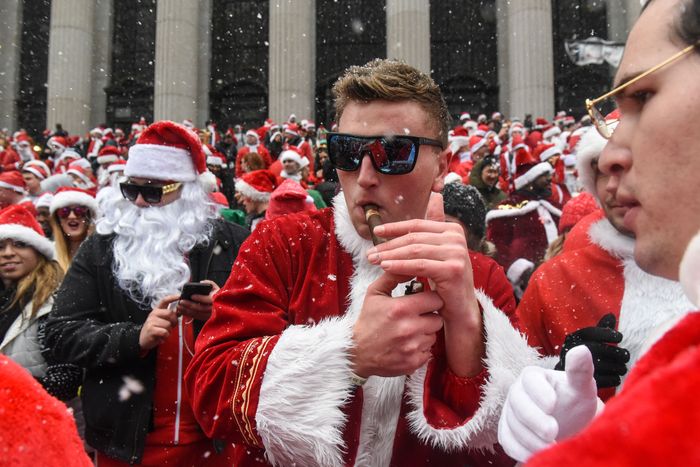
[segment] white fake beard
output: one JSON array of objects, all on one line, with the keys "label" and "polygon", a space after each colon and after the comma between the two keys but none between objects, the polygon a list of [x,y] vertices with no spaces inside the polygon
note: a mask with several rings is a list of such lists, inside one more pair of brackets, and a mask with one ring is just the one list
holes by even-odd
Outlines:
[{"label": "white fake beard", "polygon": [[191,279],[191,272],[185,255],[196,245],[208,242],[213,228],[211,220],[216,217],[217,208],[197,182],[183,183],[181,197],[168,205],[157,207],[139,208],[123,197],[118,187],[104,187],[98,195],[99,207],[104,216],[97,220],[96,231],[101,235],[116,234],[113,244],[113,272],[121,289],[133,300],[141,305],[154,307],[166,296],[179,293],[183,285]]}]

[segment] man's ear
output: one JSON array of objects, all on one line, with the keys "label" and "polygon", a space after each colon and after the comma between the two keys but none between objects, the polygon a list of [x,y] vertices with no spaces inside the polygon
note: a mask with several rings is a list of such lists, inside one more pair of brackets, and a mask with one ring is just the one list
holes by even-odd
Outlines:
[{"label": "man's ear", "polygon": [[452,151],[448,148],[440,152],[437,156],[437,168],[435,177],[433,182],[432,191],[435,192],[441,192],[444,186],[444,179],[448,172],[449,168],[449,163],[451,159],[452,155]]}]

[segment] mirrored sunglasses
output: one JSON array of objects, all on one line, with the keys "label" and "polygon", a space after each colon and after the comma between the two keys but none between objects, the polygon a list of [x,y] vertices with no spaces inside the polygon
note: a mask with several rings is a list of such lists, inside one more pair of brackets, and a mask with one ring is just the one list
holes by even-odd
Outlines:
[{"label": "mirrored sunglasses", "polygon": [[332,163],[337,169],[345,171],[355,171],[360,167],[363,158],[368,154],[376,171],[386,175],[401,175],[409,173],[414,169],[421,144],[443,148],[442,142],[432,139],[405,135],[383,136],[360,136],[338,133],[327,133],[328,156]]}]

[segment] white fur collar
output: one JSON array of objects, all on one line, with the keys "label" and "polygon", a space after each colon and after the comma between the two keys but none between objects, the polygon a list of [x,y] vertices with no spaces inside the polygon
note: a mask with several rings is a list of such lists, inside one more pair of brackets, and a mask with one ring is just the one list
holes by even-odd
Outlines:
[{"label": "white fur collar", "polygon": [[352,223],[344,195],[342,191],[334,197],[333,204],[333,211],[335,226],[335,232],[338,240],[343,249],[351,255],[356,268],[362,265],[369,265],[366,259],[366,252],[373,246],[372,242],[361,237],[356,230]]},{"label": "white fur collar", "polygon": [[612,225],[608,220],[604,218],[590,226],[588,231],[588,235],[591,241],[615,257],[623,259],[632,258],[634,249],[635,241],[633,238],[623,235],[616,229]]}]

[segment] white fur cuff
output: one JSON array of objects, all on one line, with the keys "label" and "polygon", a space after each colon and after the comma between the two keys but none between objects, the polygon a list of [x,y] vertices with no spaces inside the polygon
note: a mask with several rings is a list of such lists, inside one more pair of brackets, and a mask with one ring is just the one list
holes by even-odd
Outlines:
[{"label": "white fur cuff", "polygon": [[343,433],[346,415],[341,408],[351,395],[352,387],[350,380],[351,369],[348,355],[352,345],[352,325],[346,318],[331,318],[312,326],[291,326],[284,331],[269,357],[261,386],[255,425],[265,448],[267,460],[275,466],[297,465],[310,466],[343,466]]},{"label": "white fur cuff", "polygon": [[465,424],[453,429],[439,429],[430,425],[425,417],[423,400],[426,370],[425,366],[409,378],[409,401],[413,409],[408,415],[411,429],[422,441],[445,451],[466,450],[492,450],[497,441],[497,429],[502,407],[509,389],[523,368],[528,365],[553,366],[552,362],[541,359],[537,351],[528,345],[524,336],[512,326],[507,316],[493,305],[492,301],[481,291],[477,291],[477,298],[483,310],[483,321],[486,349],[486,355],[483,363],[490,375],[482,389],[482,397],[477,411]]}]

